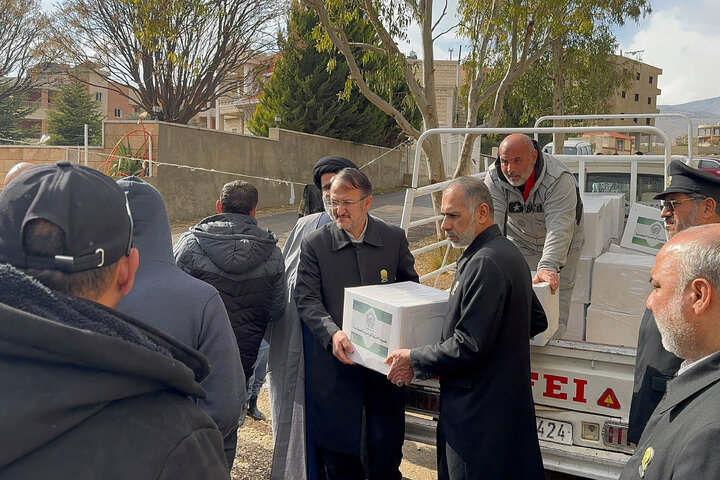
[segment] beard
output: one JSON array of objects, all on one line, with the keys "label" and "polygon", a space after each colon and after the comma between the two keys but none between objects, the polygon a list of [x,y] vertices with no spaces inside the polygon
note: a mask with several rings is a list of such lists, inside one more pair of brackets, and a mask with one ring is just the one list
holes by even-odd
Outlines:
[{"label": "beard", "polygon": [[667,236],[669,240],[676,234],[690,227],[699,225],[699,205],[695,204],[693,209],[691,211],[685,218],[679,219],[674,215],[671,217],[669,217],[673,219],[673,224],[670,224],[675,228],[670,229],[666,223]]},{"label": "beard", "polygon": [[653,312],[657,326],[661,336],[663,346],[666,350],[683,359],[692,358],[698,350],[697,345],[697,329],[695,324],[688,322],[682,311],[682,293],[674,295],[668,303],[663,311]]},{"label": "beard", "polygon": [[[463,233],[457,234],[452,231],[446,231],[445,233],[446,237],[450,240],[451,245],[455,248],[464,248],[470,245],[475,238],[474,233],[469,227]],[[457,240],[454,240],[450,237],[457,238]]]}]

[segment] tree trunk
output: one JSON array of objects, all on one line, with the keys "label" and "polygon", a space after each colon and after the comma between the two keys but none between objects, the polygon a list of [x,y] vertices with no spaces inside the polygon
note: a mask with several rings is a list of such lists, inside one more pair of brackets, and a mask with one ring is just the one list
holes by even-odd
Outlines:
[{"label": "tree trunk", "polygon": [[[554,64],[553,83],[553,115],[562,115],[564,111],[563,89],[564,85],[563,80],[563,71],[562,56],[563,52],[562,45],[562,39],[558,38],[552,43],[552,51]],[[561,133],[553,133],[553,154],[562,154],[564,149],[564,142],[565,134]],[[556,127],[565,127],[565,120],[554,120],[553,125]]]}]

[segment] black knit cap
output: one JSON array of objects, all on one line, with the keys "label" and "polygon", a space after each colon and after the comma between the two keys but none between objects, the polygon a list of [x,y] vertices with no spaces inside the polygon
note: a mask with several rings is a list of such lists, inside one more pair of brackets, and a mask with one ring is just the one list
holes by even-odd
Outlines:
[{"label": "black knit cap", "polygon": [[[12,181],[0,194],[0,262],[10,263],[16,267],[71,272],[88,270],[116,263],[122,256],[130,254],[133,226],[126,197],[122,189],[109,177],[93,169],[65,161],[55,164],[36,166],[24,172]],[[28,222],[35,219],[44,219],[58,226],[64,232],[66,250],[62,255],[48,256],[26,255],[23,243],[23,232]]]},{"label": "black knit cap", "polygon": [[662,200],[667,195],[671,193],[684,193],[690,195],[699,195],[707,197],[711,197],[720,203],[720,178],[692,167],[678,160],[673,160],[668,166],[668,174],[666,188],[663,192],[655,196],[655,199]]},{"label": "black knit cap", "polygon": [[351,161],[343,157],[335,156],[326,156],[317,161],[312,171],[313,175],[313,180],[318,189],[322,189],[321,180],[321,176],[326,173],[336,173],[345,168],[351,168],[358,169],[358,167]]}]

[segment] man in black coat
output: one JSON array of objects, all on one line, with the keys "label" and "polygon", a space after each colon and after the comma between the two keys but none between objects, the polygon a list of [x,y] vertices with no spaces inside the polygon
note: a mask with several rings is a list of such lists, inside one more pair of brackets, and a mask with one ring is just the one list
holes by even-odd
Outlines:
[{"label": "man in black coat", "polygon": [[[667,382],[673,378],[683,361],[663,348],[660,335],[652,311],[647,308],[642,318],[639,331],[635,370],[634,388],[630,411],[628,439],[637,444],[648,420],[665,393]],[[698,170],[676,160],[668,166],[668,187],[654,198],[664,201],[661,216],[664,220],[669,240],[679,232],[693,226],[720,223],[720,178]]]},{"label": "man in black coat", "polygon": [[303,333],[313,338],[305,342],[307,362],[306,381],[307,427],[317,446],[316,452],[307,452],[317,456],[321,476],[325,478],[401,480],[400,466],[404,436],[404,399],[402,390],[395,387],[381,374],[354,364],[346,355],[354,350],[342,329],[344,289],[350,287],[407,281],[419,281],[403,230],[368,215],[372,202],[372,185],[363,173],[355,169],[344,169],[333,179],[330,194],[334,222],[325,225],[303,239],[295,295],[299,315],[306,328]]},{"label": "man in black coat", "polygon": [[531,388],[529,342],[533,296],[530,271],[522,255],[515,245],[503,236],[493,220],[493,199],[486,185],[480,180],[470,177],[459,177],[443,191],[441,212],[444,217],[442,228],[455,248],[467,247],[457,263],[457,273],[451,289],[441,342],[411,350],[403,349],[391,353],[386,362],[392,364],[387,378],[400,386],[413,380],[440,377],[441,404],[437,434],[439,479],[534,479],[545,478],[537,435]]},{"label": "man in black coat", "polygon": [[650,480],[667,479],[717,479],[720,471],[720,458],[717,454],[717,446],[720,441],[720,420],[717,413],[720,409],[720,224],[690,228],[675,235],[658,253],[650,278],[653,289],[647,300],[647,306],[653,313],[665,349],[683,361],[675,377],[667,383],[667,391],[650,418],[634,453],[621,473],[621,480],[640,479]]},{"label": "man in black coat", "polygon": [[53,165],[36,166],[18,175],[0,194],[0,367],[3,389],[0,404],[0,480],[55,478],[80,479],[229,479],[222,447],[222,435],[210,418],[195,403],[193,397],[206,397],[200,383],[210,372],[205,356],[144,323],[115,310],[121,298],[131,290],[139,261],[138,251],[132,247],[133,225],[125,193],[112,179],[91,168],[64,162]]}]

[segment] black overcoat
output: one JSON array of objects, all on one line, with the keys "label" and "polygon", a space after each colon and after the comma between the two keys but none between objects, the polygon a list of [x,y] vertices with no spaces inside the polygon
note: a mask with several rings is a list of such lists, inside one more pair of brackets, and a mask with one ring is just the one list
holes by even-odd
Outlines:
[{"label": "black overcoat", "polygon": [[[315,337],[311,351],[306,351],[308,369],[306,373],[307,399],[306,417],[309,430],[318,446],[354,456],[360,452],[364,396],[387,397],[388,403],[402,404],[403,391],[384,379],[384,375],[370,371],[359,365],[344,365],[332,355],[331,336],[342,327],[344,288],[383,283],[382,270],[386,272],[388,282],[419,281],[403,230],[385,223],[381,220],[369,215],[367,229],[362,243],[356,245],[334,223],[329,223],[308,235],[302,242],[295,295],[299,316]],[[376,392],[365,392],[365,375],[377,376],[378,384],[388,387]],[[402,430],[405,421],[400,407],[400,418],[390,422]],[[392,437],[403,436],[402,432],[387,432]]]},{"label": "black overcoat", "polygon": [[438,444],[440,464],[438,470],[439,478],[464,479],[530,479],[545,478],[537,436],[531,388],[529,342],[531,311],[533,296],[530,271],[522,255],[514,244],[504,237],[496,225],[492,225],[479,234],[458,260],[456,277],[451,287],[447,313],[441,343],[413,349],[410,355],[415,375],[421,379],[440,376],[441,396]]},{"label": "black overcoat", "polygon": [[720,419],[717,413],[720,409],[720,351],[701,361],[667,383],[667,391],[649,420],[634,454],[627,463],[620,476],[620,480],[641,479],[648,480],[671,479],[715,480],[720,474],[720,457],[717,453],[717,446],[720,442]]}]

